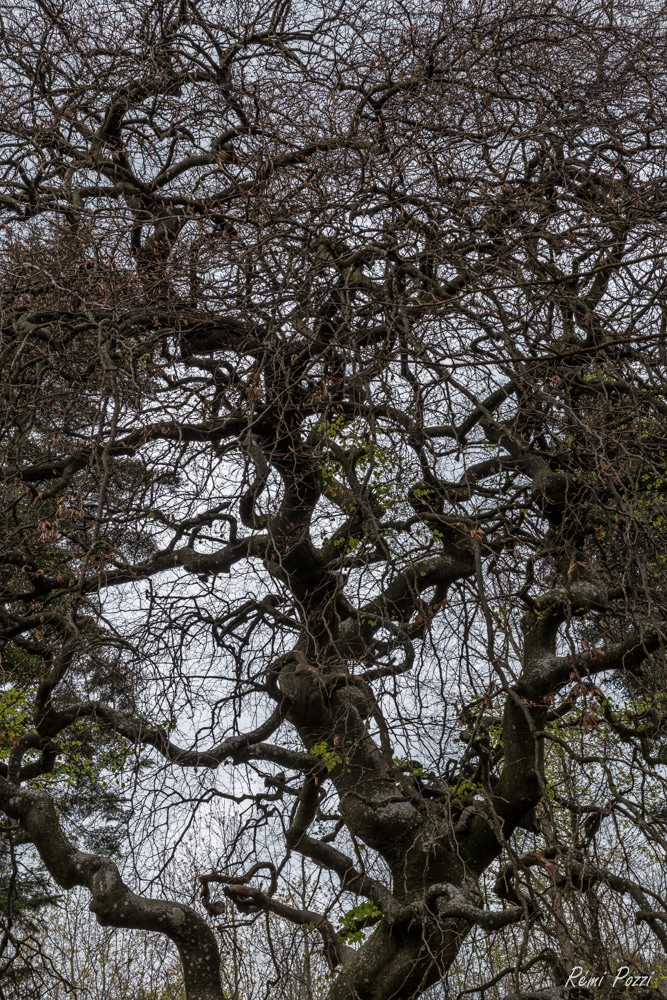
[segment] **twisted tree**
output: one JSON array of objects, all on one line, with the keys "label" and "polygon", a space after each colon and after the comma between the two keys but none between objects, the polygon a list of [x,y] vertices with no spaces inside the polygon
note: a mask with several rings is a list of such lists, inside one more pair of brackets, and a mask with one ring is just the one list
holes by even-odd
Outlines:
[{"label": "twisted tree", "polygon": [[[403,3],[265,3],[148,0],[132,5],[28,0],[3,8],[0,149],[2,416],[0,804],[14,851],[31,843],[59,887],[84,886],[100,923],[166,934],[179,949],[188,1000],[223,998],[217,925],[239,913],[270,928],[290,922],[320,940],[328,971],[318,987],[330,1000],[408,1000],[431,989],[584,996],[589,973],[619,992],[618,968],[654,979],[666,937],[664,764],[667,760],[664,648],[667,612],[665,540],[666,378],[666,34],[663,8],[606,0]],[[192,898],[150,891],[150,832],[168,800],[178,829],[220,800],[238,817],[237,829],[191,877]],[[108,833],[119,797],[133,794],[133,812],[115,862]],[[300,870],[313,890],[297,902]]]}]

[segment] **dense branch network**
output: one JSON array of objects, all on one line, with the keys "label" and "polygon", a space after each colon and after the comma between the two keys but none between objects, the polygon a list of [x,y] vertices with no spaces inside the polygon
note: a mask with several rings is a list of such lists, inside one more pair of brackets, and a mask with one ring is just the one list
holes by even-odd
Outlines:
[{"label": "dense branch network", "polygon": [[[666,430],[664,15],[585,5],[421,6],[408,16],[399,5],[270,5],[253,13],[186,0],[127,10],[62,9],[45,2],[8,14],[0,41],[7,67],[1,129],[3,456],[0,632],[2,640],[0,806],[61,887],[86,886],[100,921],[162,932],[177,942],[189,1000],[223,997],[214,933],[192,906],[133,893],[108,857],[80,850],[57,808],[65,768],[161,770],[177,799],[188,768],[199,771],[198,807],[215,798],[243,806],[256,862],[222,844],[223,867],[203,875],[204,908],[212,918],[227,912],[211,885],[245,916],[267,914],[319,932],[330,973],[329,1000],[409,1000],[450,976],[476,927],[516,943],[515,988],[529,990],[531,970],[546,969],[555,990],[581,961],[606,971],[615,929],[600,926],[600,896],[630,900],[664,949],[667,899],[658,881],[622,876],[601,858],[627,829],[641,829],[647,873],[664,844],[664,819],[651,801],[664,795],[666,708],[661,692],[667,608],[664,548]],[[327,876],[326,889],[302,907],[284,898],[296,855]],[[357,916],[335,928],[335,909],[355,896],[365,902]],[[567,932],[572,913],[589,932],[590,947]],[[537,953],[510,933],[533,927]],[[584,774],[605,804],[581,791]],[[645,791],[626,777],[639,767]]]}]

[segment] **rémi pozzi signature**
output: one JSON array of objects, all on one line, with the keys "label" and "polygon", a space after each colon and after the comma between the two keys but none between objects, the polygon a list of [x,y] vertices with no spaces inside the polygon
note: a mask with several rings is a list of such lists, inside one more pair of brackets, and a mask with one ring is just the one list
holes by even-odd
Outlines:
[{"label": "r\u00e9mi pozzi signature", "polygon": [[629,988],[648,987],[657,988],[657,972],[647,975],[632,974],[629,966],[622,966],[614,973],[595,975],[584,970],[582,966],[574,966],[565,984],[566,988],[570,986],[595,988],[601,986],[613,976],[612,987]]}]

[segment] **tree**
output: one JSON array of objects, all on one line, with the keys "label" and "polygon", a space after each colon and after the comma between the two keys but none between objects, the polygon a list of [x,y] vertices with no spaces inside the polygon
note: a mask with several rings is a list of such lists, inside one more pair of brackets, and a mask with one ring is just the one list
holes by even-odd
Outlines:
[{"label": "tree", "polygon": [[49,887],[41,873],[36,876],[21,870],[16,855],[2,838],[0,842],[0,999],[5,1000],[33,1000],[43,996],[45,983],[51,983],[60,979],[48,955],[44,954],[41,944],[45,921],[45,909],[58,901],[49,891]]},{"label": "tree", "polygon": [[[238,919],[266,932],[269,959],[281,968],[270,929],[288,925],[305,953],[291,996],[322,993],[330,1000],[409,1000],[432,988],[509,995],[580,996],[598,975],[613,995],[638,974],[658,979],[666,938],[664,765],[667,761],[665,520],[666,380],[665,9],[608,0],[503,0],[499,3],[307,3],[186,0],[96,4],[33,0],[3,12],[2,209],[2,751],[0,806],[13,825],[14,851],[31,842],[60,889],[84,886],[100,924],[163,933],[178,946],[188,1000],[218,1000],[225,995],[219,965]],[[205,857],[186,833],[220,801],[236,819]],[[84,842],[122,798],[132,798],[132,814],[105,844]],[[179,857],[181,874],[167,894],[163,875]],[[186,842],[201,866],[182,877]],[[310,963],[316,939],[329,969]]]}]

